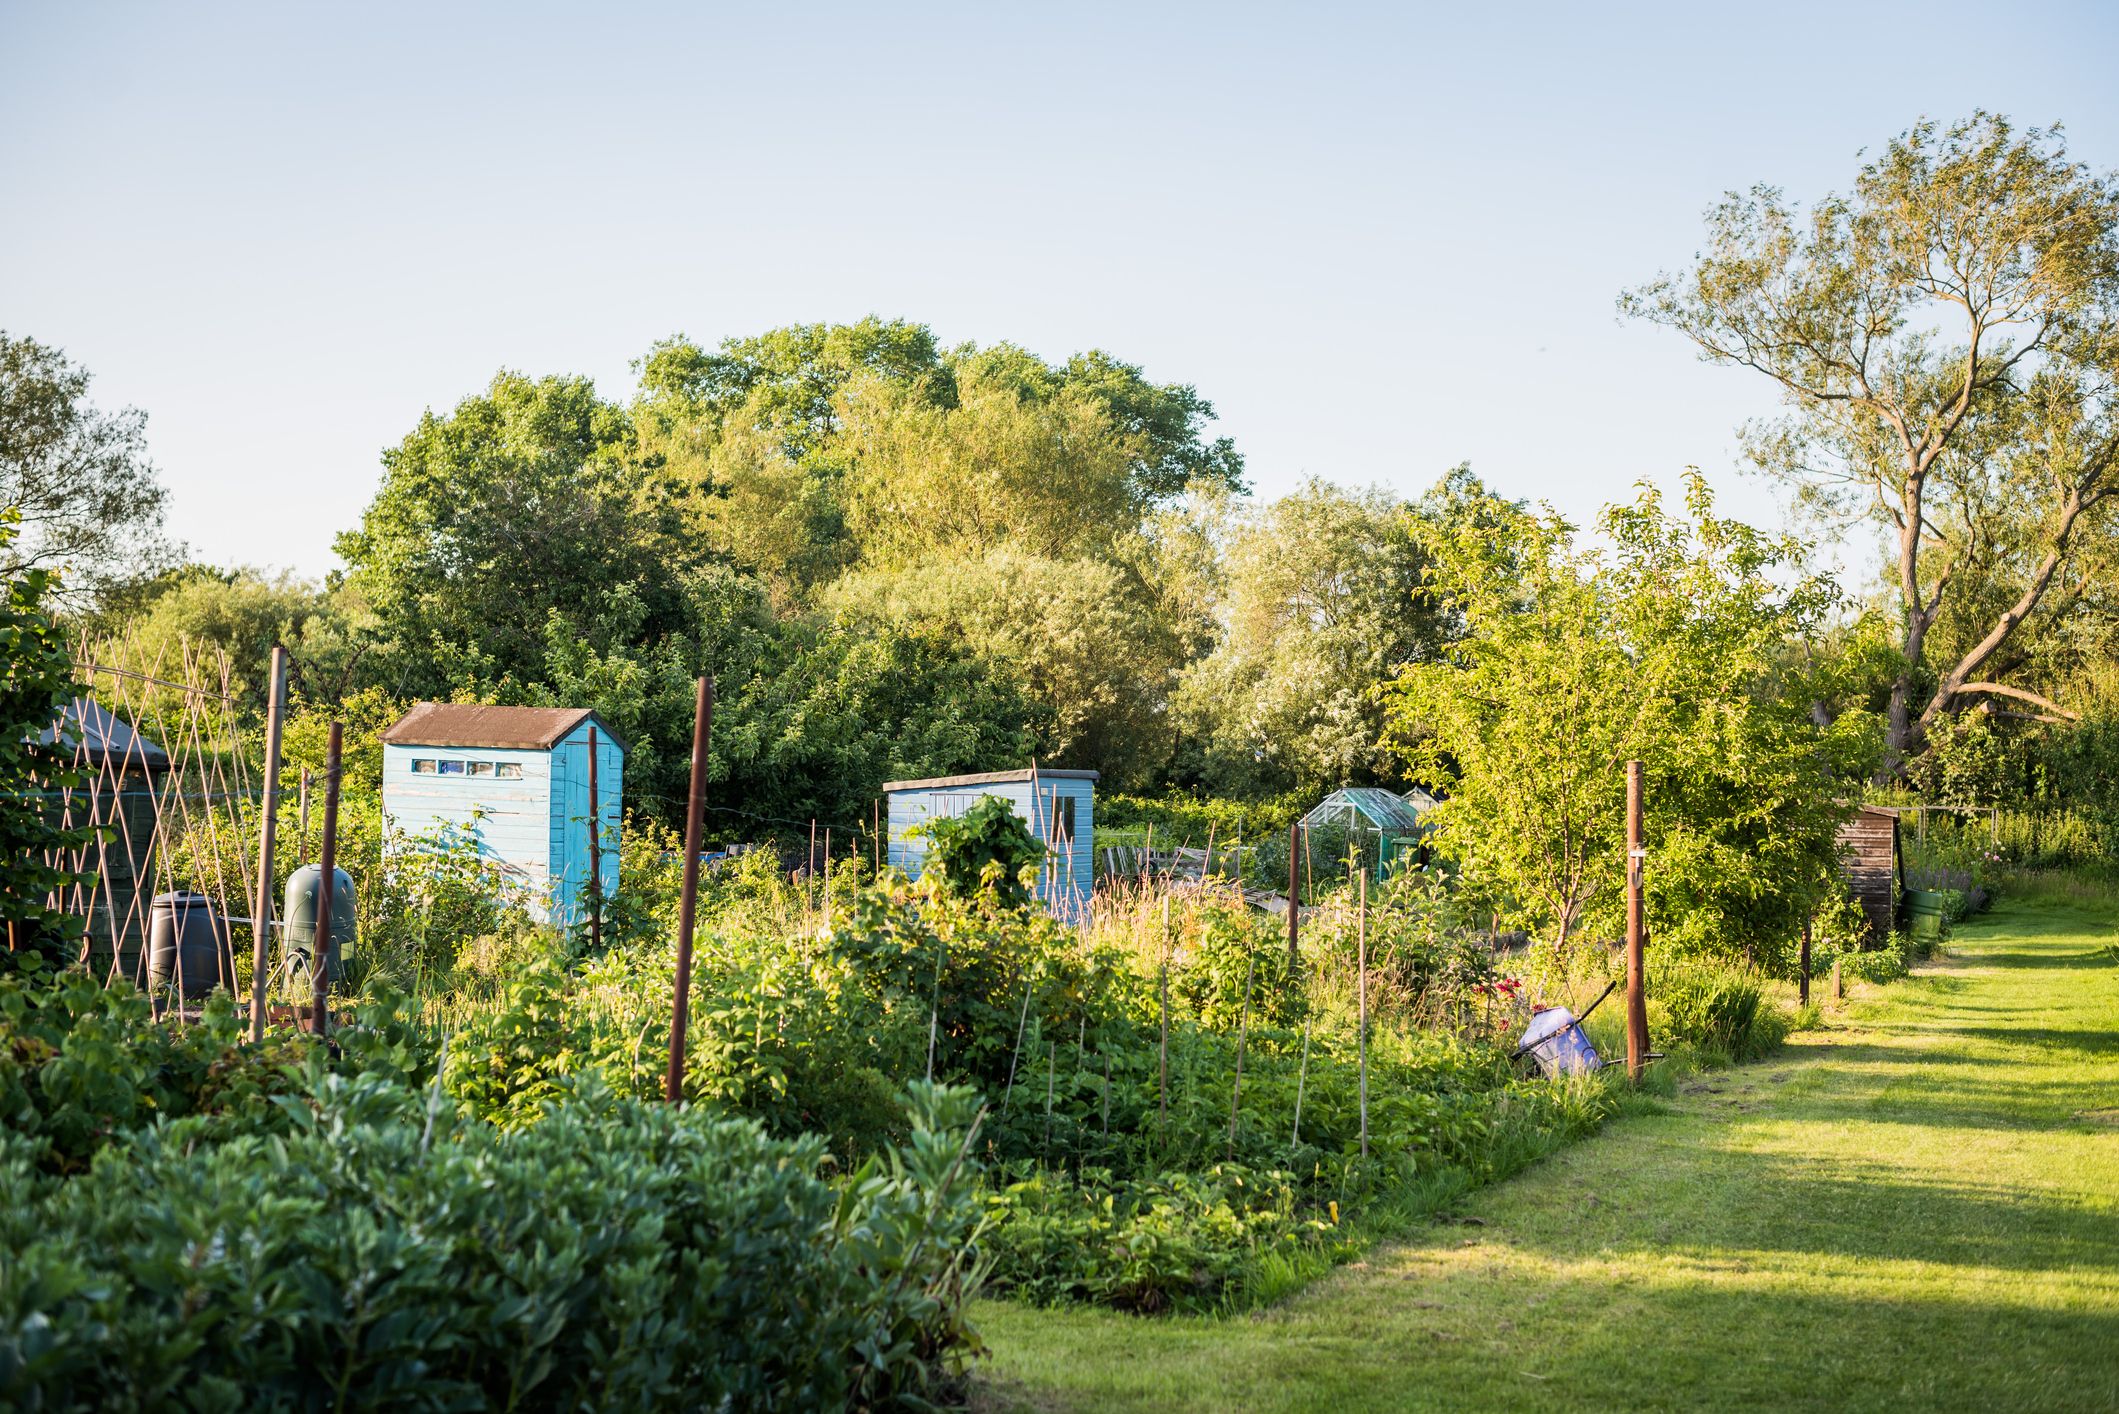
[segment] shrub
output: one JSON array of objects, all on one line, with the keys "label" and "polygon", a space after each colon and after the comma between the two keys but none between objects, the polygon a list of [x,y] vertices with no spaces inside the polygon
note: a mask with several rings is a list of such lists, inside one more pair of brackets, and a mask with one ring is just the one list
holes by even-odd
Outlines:
[{"label": "shrub", "polygon": [[836,1186],[827,1180],[821,1140],[773,1140],[754,1123],[613,1098],[591,1082],[553,1100],[537,1123],[509,1133],[458,1115],[388,1070],[339,1073],[315,1058],[273,1107],[280,1133],[220,1135],[193,1119],[159,1123],[101,1152],[82,1179],[40,1179],[19,1137],[0,1155],[0,1406],[47,1409],[234,1405],[429,1408],[868,1407],[931,1401],[977,1347],[961,1307],[982,1273],[965,1259],[982,1217],[966,1162],[973,1101],[967,1093],[925,1086],[912,1092],[910,1144]]}]

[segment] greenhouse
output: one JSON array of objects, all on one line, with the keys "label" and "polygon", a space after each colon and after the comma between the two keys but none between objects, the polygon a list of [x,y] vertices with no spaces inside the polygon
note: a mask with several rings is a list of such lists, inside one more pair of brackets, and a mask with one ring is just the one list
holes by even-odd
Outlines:
[{"label": "greenhouse", "polygon": [[1421,816],[1437,802],[1429,795],[1417,790],[1402,796],[1380,787],[1350,787],[1334,791],[1304,816],[1301,821],[1312,869],[1321,859],[1342,859],[1352,850],[1381,879],[1419,858],[1426,832]]}]

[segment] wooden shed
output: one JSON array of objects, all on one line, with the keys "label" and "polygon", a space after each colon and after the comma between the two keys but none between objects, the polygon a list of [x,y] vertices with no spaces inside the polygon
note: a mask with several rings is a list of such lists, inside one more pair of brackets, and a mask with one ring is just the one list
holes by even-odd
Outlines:
[{"label": "wooden shed", "polygon": [[1896,811],[1862,805],[1838,832],[1844,876],[1850,891],[1868,920],[1872,942],[1888,940],[1895,925],[1902,881],[1902,860],[1899,836],[1900,819]]},{"label": "wooden shed", "polygon": [[1100,774],[1092,770],[1028,769],[890,782],[883,787],[887,808],[888,862],[916,879],[924,864],[928,841],[914,830],[934,819],[960,817],[987,796],[1007,799],[1045,847],[1046,860],[1036,894],[1056,916],[1072,920],[1085,915],[1093,885],[1093,838],[1094,786]]},{"label": "wooden shed", "polygon": [[[589,709],[420,703],[384,732],[383,805],[387,827],[416,838],[445,832],[475,841],[480,852],[521,885],[533,913],[565,927],[584,919],[587,882],[597,869],[606,895],[617,887],[622,783],[626,744]],[[596,741],[597,801],[589,801],[590,734]],[[600,845],[592,844],[592,818],[599,825]]]}]

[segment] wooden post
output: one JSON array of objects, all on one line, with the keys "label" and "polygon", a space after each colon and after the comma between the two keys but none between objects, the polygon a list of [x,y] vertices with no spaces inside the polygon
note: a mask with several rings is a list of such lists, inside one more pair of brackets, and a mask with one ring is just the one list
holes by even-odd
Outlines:
[{"label": "wooden post", "polygon": [[332,916],[335,904],[336,834],[341,772],[342,724],[333,720],[328,732],[324,809],[319,863],[320,871],[316,924],[314,928],[311,961],[313,1014],[312,1031],[320,1037],[326,1034]]},{"label": "wooden post", "polygon": [[1300,843],[1300,821],[1290,825],[1289,846],[1289,884],[1287,894],[1287,935],[1291,979],[1299,969],[1301,961],[1299,938],[1299,869],[1297,855]]},{"label": "wooden post", "polygon": [[1809,1003],[1812,942],[1812,924],[1810,919],[1806,918],[1803,923],[1800,941],[1799,964],[1799,1003],[1805,1005]]},{"label": "wooden post", "polygon": [[1159,1128],[1166,1131],[1167,1121],[1169,1065],[1168,1043],[1169,1039],[1169,960],[1171,940],[1170,931],[1170,896],[1165,892],[1162,907],[1162,923],[1160,979],[1159,986],[1160,1006],[1159,1077]]},{"label": "wooden post", "polygon": [[1643,762],[1633,759],[1626,766],[1627,916],[1627,974],[1626,978],[1628,1077],[1637,1082],[1644,1070],[1648,1048],[1648,1032],[1645,1005],[1645,963],[1643,785]]},{"label": "wooden post", "polygon": [[270,936],[273,913],[276,825],[281,745],[286,688],[286,649],[276,643],[271,654],[263,784],[259,878],[253,917],[253,974],[251,982],[251,1039],[255,1042],[263,1039],[266,1004],[266,979],[270,970]]},{"label": "wooden post", "polygon": [[831,846],[831,831],[828,827],[825,832],[822,862],[824,872],[822,892],[823,909],[826,926],[829,927],[831,910],[831,873],[830,868]]},{"label": "wooden post", "polygon": [[1368,1100],[1368,1019],[1366,999],[1366,925],[1368,872],[1364,869],[1360,872],[1357,921],[1357,1031],[1359,1075],[1358,1092],[1361,1156],[1366,1159],[1369,1153]]},{"label": "wooden post", "polygon": [[589,929],[592,954],[600,955],[602,950],[602,918],[600,795],[598,769],[599,741],[596,729],[592,724],[587,735],[588,755],[587,780],[590,858],[589,895]]},{"label": "wooden post", "polygon": [[702,847],[703,808],[709,749],[714,686],[710,675],[697,679],[692,760],[689,782],[684,862],[682,877],[670,1047],[665,1089],[666,1102],[677,1103],[681,1098],[686,1059],[685,1050],[700,851]]},{"label": "wooden post", "polygon": [[1832,978],[1835,1001],[1844,1001],[1844,987],[1841,966],[1842,958],[1835,957],[1833,967]]}]

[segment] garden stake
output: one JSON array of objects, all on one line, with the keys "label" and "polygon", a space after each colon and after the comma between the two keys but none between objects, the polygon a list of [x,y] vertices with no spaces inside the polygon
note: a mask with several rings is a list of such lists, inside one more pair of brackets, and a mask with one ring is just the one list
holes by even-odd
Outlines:
[{"label": "garden stake", "polygon": [[1645,1005],[1644,916],[1643,763],[1633,759],[1626,766],[1627,908],[1627,1038],[1629,1079],[1637,1084],[1642,1076],[1649,1046]]},{"label": "garden stake", "polygon": [[1300,1120],[1305,1092],[1307,1064],[1310,1052],[1312,1019],[1306,1017],[1303,1054],[1298,1074],[1298,1091],[1295,1099],[1292,1144],[1300,1146]]},{"label": "garden stake", "polygon": [[1290,854],[1287,905],[1287,929],[1289,957],[1291,976],[1300,966],[1299,927],[1299,893],[1296,856],[1301,830],[1300,822],[1291,823],[1289,842]]},{"label": "garden stake", "polygon": [[333,908],[335,904],[336,834],[341,768],[342,724],[334,720],[329,726],[317,918],[313,934],[311,962],[313,1015],[311,1028],[318,1037],[326,1034],[326,1011],[329,975],[328,966]]},{"label": "garden stake", "polygon": [[1159,1052],[1159,1139],[1166,1133],[1169,1071],[1168,1057],[1169,1015],[1168,983],[1170,940],[1170,896],[1165,892],[1162,910],[1162,950],[1159,985],[1161,1018]]},{"label": "garden stake", "polygon": [[1255,952],[1247,947],[1246,983],[1240,1012],[1238,1044],[1236,1051],[1228,1141],[1228,1160],[1233,1161],[1243,1067],[1246,1046],[1248,1016],[1255,965]]},{"label": "garden stake", "polygon": [[1832,976],[1835,1000],[1841,1002],[1844,998],[1844,988],[1841,967],[1841,958],[1835,957]]},{"label": "garden stake", "polygon": [[1799,1003],[1805,1006],[1809,1003],[1812,938],[1811,919],[1806,918],[1803,925],[1800,943],[1799,974]]},{"label": "garden stake", "polygon": [[1009,1102],[1019,1066],[1020,1054],[1027,1024],[1027,1016],[1035,980],[1026,967],[1026,991],[1021,1015],[1019,1021],[1018,1035],[1011,1061],[1009,1077],[1004,1093],[1003,1114],[1008,1112]]},{"label": "garden stake", "polygon": [[302,771],[300,780],[298,814],[298,857],[306,857],[310,810],[311,772],[306,766]]},{"label": "garden stake", "polygon": [[589,881],[590,905],[589,928],[592,953],[601,955],[602,919],[600,800],[598,769],[599,741],[595,726],[588,728],[587,790],[589,807],[590,873]]},{"label": "garden stake", "polygon": [[680,1102],[686,1061],[685,1048],[689,997],[705,785],[709,753],[714,684],[709,675],[697,679],[692,760],[689,780],[684,863],[682,877],[670,1048],[664,1098],[671,1104]]},{"label": "garden stake", "polygon": [[875,860],[875,876],[879,879],[883,865],[883,845],[880,822],[880,801],[872,803],[872,842]]},{"label": "garden stake", "polygon": [[804,891],[806,912],[813,912],[815,904],[814,887],[817,864],[817,822],[814,816],[810,822],[809,846],[805,866]]},{"label": "garden stake", "polygon": [[1056,1066],[1056,1049],[1057,1041],[1049,1043],[1048,1054],[1048,1083],[1047,1100],[1045,1108],[1045,1134],[1044,1145],[1046,1162],[1050,1163],[1050,1152],[1054,1098],[1054,1089]]},{"label": "garden stake", "polygon": [[1360,873],[1357,925],[1357,1031],[1359,1074],[1358,1094],[1361,1156],[1365,1160],[1369,1153],[1368,1116],[1368,1038],[1366,994],[1366,944],[1367,872],[1364,868]]},{"label": "garden stake", "polygon": [[270,968],[269,949],[274,883],[274,856],[282,728],[286,689],[286,649],[277,643],[272,649],[265,749],[258,890],[253,915],[253,975],[251,981],[251,1041],[261,1041],[264,1033],[266,980]]}]

